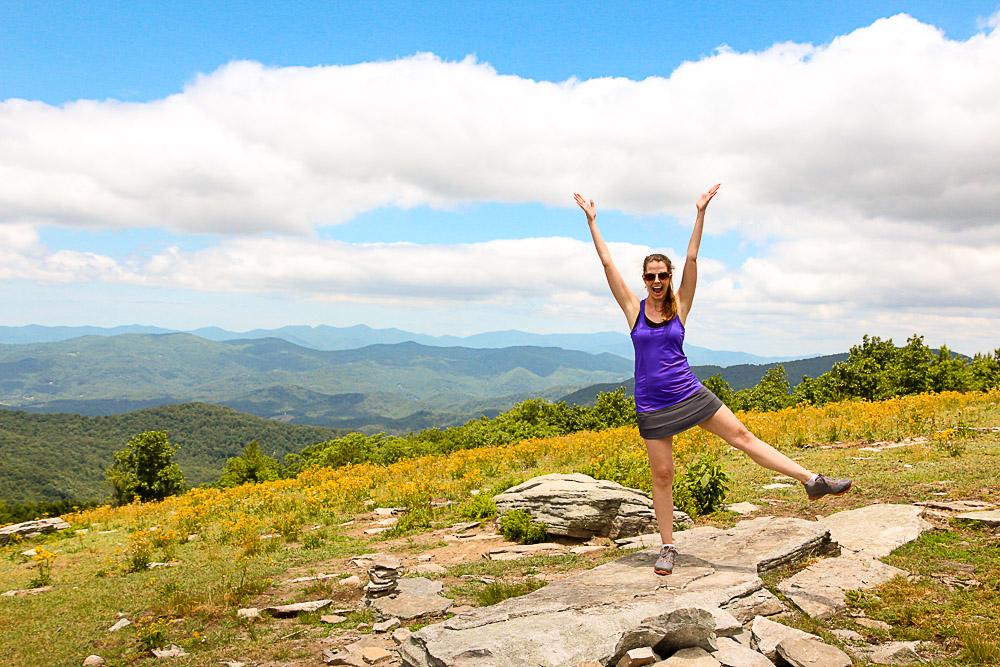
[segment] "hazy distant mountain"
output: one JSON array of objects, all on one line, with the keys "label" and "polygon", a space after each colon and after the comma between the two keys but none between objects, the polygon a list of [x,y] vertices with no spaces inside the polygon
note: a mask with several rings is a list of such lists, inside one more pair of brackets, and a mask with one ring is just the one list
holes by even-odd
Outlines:
[{"label": "hazy distant mountain", "polygon": [[466,416],[472,404],[485,410],[509,408],[511,397],[560,396],[575,387],[626,378],[631,374],[632,362],[610,354],[595,355],[573,350],[526,346],[495,349],[426,346],[411,342],[372,345],[356,349],[321,351],[274,338],[216,342],[188,334],[89,336],[59,342],[0,346],[0,406],[43,412],[69,411],[90,415],[111,414],[143,407],[194,400],[227,405],[259,415],[290,421],[356,428],[383,420],[404,420],[417,411],[441,412],[445,422]]},{"label": "hazy distant mountain", "polygon": [[[288,326],[277,329],[260,329],[239,333],[215,327],[207,327],[183,332],[216,342],[270,338],[278,338],[302,347],[328,351],[354,349],[376,344],[392,344],[410,342],[439,347],[501,348],[521,346],[557,347],[597,354],[608,352],[631,360],[633,353],[630,338],[626,333],[606,332],[587,334],[536,334],[513,330],[490,332],[461,337],[455,336],[433,336],[408,332],[396,328],[376,329],[364,325],[337,327],[321,326]],[[22,327],[0,327],[0,343],[22,344],[40,342],[56,342],[89,335],[107,336],[128,333],[182,333],[160,328],[135,325],[105,329],[97,327],[46,327],[30,325]],[[764,357],[736,351],[717,351],[687,344],[685,350],[692,365],[715,365],[724,367],[739,364],[765,364],[788,360],[794,357]]]}]

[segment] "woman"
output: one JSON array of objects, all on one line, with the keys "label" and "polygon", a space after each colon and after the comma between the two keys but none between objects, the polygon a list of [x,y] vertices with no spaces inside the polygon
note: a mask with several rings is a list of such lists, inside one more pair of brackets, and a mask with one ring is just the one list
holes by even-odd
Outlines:
[{"label": "woman", "polygon": [[672,281],[673,266],[667,257],[656,253],[645,258],[642,274],[648,297],[641,301],[629,288],[614,264],[597,226],[595,204],[575,193],[575,200],[586,214],[593,240],[612,292],[627,318],[635,351],[635,398],[639,431],[646,444],[652,475],[652,495],[663,546],[653,569],[659,575],[671,574],[677,552],[673,544],[673,478],[672,437],[696,425],[720,437],[730,445],[746,453],[758,464],[802,482],[810,500],[846,493],[853,483],[848,479],[830,479],[807,470],[752,434],[714,394],[702,385],[692,373],[683,352],[684,325],[691,308],[697,280],[697,262],[706,208],[719,189],[718,184],[699,197],[696,205],[697,215],[687,252],[681,283],[675,294]]}]

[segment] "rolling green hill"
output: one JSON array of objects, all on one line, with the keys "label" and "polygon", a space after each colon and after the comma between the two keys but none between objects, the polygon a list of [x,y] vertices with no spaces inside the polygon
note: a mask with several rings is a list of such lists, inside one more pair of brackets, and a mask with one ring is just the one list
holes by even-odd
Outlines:
[{"label": "rolling green hill", "polygon": [[583,352],[529,346],[495,349],[430,347],[410,342],[334,351],[315,350],[273,338],[216,342],[185,334],[148,335],[130,334],[115,336],[91,336],[51,343],[0,346],[0,406],[36,411],[71,411],[94,416],[160,404],[195,401],[229,404],[268,417],[285,415],[298,422],[309,415],[318,420],[389,418],[397,420],[420,410],[462,414],[459,405],[517,395],[544,395],[554,389],[618,380],[629,376],[632,362],[609,354],[592,355]]},{"label": "rolling green hill", "polygon": [[113,462],[113,452],[124,447],[132,436],[145,431],[164,430],[172,443],[180,445],[176,458],[190,486],[216,481],[229,457],[237,456],[247,442],[257,440],[265,453],[281,460],[288,453],[297,453],[307,446],[339,437],[347,431],[323,427],[290,425],[238,412],[230,408],[199,403],[189,403],[147,409],[125,414],[93,418],[70,414],[37,414],[0,409],[0,498],[11,503],[63,499],[82,500],[101,499],[109,494],[104,482],[104,472]]}]

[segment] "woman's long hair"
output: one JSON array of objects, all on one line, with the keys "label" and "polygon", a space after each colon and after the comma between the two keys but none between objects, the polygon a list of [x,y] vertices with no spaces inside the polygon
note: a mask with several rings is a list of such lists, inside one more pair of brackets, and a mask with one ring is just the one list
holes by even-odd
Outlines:
[{"label": "woman's long hair", "polygon": [[654,253],[644,258],[642,272],[645,273],[648,265],[651,262],[658,261],[662,262],[667,266],[667,270],[670,275],[666,284],[665,311],[665,321],[668,321],[677,316],[677,306],[675,296],[672,287],[673,266],[669,258],[662,254]]}]

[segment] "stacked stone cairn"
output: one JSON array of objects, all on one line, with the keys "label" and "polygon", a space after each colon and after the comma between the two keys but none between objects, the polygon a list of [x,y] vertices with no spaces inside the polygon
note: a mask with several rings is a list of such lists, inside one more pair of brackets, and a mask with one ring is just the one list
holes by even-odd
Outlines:
[{"label": "stacked stone cairn", "polygon": [[393,556],[381,555],[371,565],[368,570],[369,583],[365,587],[365,598],[372,599],[387,596],[396,592],[398,587],[398,580],[402,573],[403,566],[401,560]]}]

